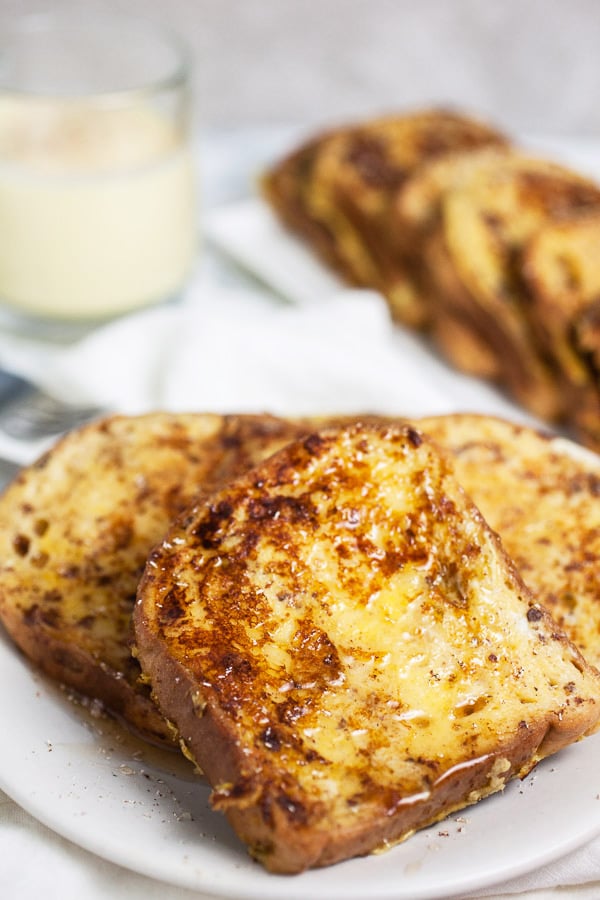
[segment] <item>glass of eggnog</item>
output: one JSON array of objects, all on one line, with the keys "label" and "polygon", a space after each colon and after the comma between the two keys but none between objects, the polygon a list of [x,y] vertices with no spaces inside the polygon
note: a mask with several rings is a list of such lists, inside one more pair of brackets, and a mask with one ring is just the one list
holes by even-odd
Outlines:
[{"label": "glass of eggnog", "polygon": [[186,51],[177,38],[149,24],[118,16],[73,17],[51,14],[26,18],[0,34],[0,313],[3,319],[37,330],[49,326],[89,325],[178,296],[190,272],[196,249],[196,204],[190,136],[190,74]]}]

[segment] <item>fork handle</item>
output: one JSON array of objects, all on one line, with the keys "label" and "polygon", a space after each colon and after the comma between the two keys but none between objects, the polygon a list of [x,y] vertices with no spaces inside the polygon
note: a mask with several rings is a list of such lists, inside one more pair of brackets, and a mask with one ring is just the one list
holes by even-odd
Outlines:
[{"label": "fork handle", "polygon": [[26,390],[31,390],[31,384],[22,378],[0,368],[0,405],[2,405]]}]

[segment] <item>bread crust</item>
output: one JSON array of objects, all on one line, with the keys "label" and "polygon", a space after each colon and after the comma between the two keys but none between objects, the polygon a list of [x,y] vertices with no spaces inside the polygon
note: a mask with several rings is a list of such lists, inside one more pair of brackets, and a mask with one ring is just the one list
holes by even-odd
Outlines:
[{"label": "bread crust", "polygon": [[598,184],[565,166],[528,154],[495,129],[468,117],[437,108],[335,128],[307,143],[267,172],[265,195],[286,226],[302,237],[352,283],[370,287],[385,295],[393,321],[428,333],[440,353],[459,370],[492,381],[538,418],[568,427],[575,438],[594,448],[600,447],[600,313],[595,272],[600,193]]},{"label": "bread crust", "polygon": [[[435,344],[445,358],[460,371],[502,384],[502,368],[500,364],[499,348],[495,344],[495,334],[488,335],[482,331],[480,320],[473,313],[468,297],[455,269],[451,263],[441,230],[432,229],[422,242],[423,256],[428,273],[429,287],[427,295],[430,299],[430,331]],[[554,412],[555,404],[554,395],[550,395],[549,408]]]},{"label": "bread crust", "polygon": [[308,213],[306,196],[309,189],[313,169],[322,146],[331,138],[333,132],[327,131],[312,138],[287,155],[261,177],[260,186],[263,195],[286,228],[298,235],[314,250],[324,263],[332,268],[345,280],[351,284],[356,283],[356,277],[338,250],[334,235],[326,223],[315,218]]},{"label": "bread crust", "polygon": [[[409,427],[364,423],[321,432],[288,446],[182,516],[150,557],[139,588],[134,620],[139,658],[162,710],[176,722],[184,744],[212,783],[212,804],[223,812],[251,853],[273,872],[296,872],[386,847],[444,815],[502,788],[508,778],[526,773],[541,757],[556,751],[595,726],[599,715],[599,678],[527,590],[494,535],[453,477],[449,466],[420,433]],[[458,681],[446,677],[443,694],[437,694],[436,679],[451,656],[463,673]],[[488,664],[478,666],[461,634],[464,626],[488,655]],[[407,657],[394,636],[414,627]],[[458,703],[469,679],[478,694]],[[407,700],[413,686],[420,711]],[[389,676],[386,647],[397,673]],[[497,591],[497,599],[488,609],[485,598]],[[424,653],[422,671],[414,660]],[[523,698],[510,708],[514,693]]]},{"label": "bread crust", "polygon": [[[521,273],[521,258],[528,239],[544,224],[600,208],[600,188],[572,171],[539,159],[513,153],[491,165],[476,170],[458,186],[447,191],[443,198],[440,232],[435,263],[429,269],[437,280],[436,303],[457,317],[468,317],[476,334],[497,358],[502,385],[525,407],[546,420],[558,420],[568,413],[555,368],[540,344],[530,320],[527,292]],[[454,282],[454,290],[447,291],[450,271]]]},{"label": "bread crust", "polygon": [[93,423],[61,439],[51,451],[21,473],[0,498],[0,620],[16,644],[46,674],[96,702],[147,740],[173,746],[176,742],[173,729],[156,708],[131,649],[131,617],[137,585],[148,554],[173,519],[198,494],[250,468],[252,464],[304,432],[309,426],[265,415],[170,414],[154,413],[137,417],[115,416]]},{"label": "bread crust", "polygon": [[[399,256],[408,270],[418,291],[420,307],[420,320],[416,323],[406,320],[405,324],[416,324],[425,329],[432,329],[444,354],[452,361],[460,354],[453,352],[453,337],[445,334],[444,325],[440,320],[445,313],[446,320],[450,315],[436,300],[439,286],[435,278],[437,267],[430,244],[432,237],[439,232],[443,199],[448,191],[455,188],[476,171],[495,166],[515,149],[506,142],[497,141],[480,147],[459,150],[422,162],[400,187],[392,203],[389,230],[393,256]],[[464,357],[469,368],[464,371],[471,371],[473,366],[468,355]],[[472,335],[468,342],[473,343],[476,338]]]},{"label": "bread crust", "polygon": [[532,328],[539,342],[556,368],[576,436],[589,446],[600,450],[600,341],[598,335],[600,284],[600,266],[597,261],[600,244],[600,214],[574,217],[566,221],[546,223],[527,243],[523,257],[523,275],[529,291],[530,302],[527,307]]},{"label": "bread crust", "polygon": [[504,146],[508,139],[496,129],[472,117],[441,108],[416,111],[402,115],[390,115],[330,130],[308,141],[271,168],[262,179],[263,193],[283,223],[310,244],[326,263],[333,266],[349,283],[379,289],[387,298],[394,318],[413,327],[422,327],[426,317],[408,258],[397,253],[392,218],[394,199],[398,188],[426,161],[462,150],[467,153],[485,146]]}]

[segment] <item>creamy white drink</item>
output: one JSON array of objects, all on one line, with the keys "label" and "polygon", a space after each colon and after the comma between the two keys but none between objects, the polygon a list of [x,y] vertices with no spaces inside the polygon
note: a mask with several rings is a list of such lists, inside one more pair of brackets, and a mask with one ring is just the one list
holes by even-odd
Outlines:
[{"label": "creamy white drink", "polygon": [[68,320],[99,319],[157,302],[175,294],[184,282],[195,252],[195,202],[193,169],[189,146],[177,132],[175,123],[148,105],[86,105],[85,100],[60,101],[16,96],[0,97],[0,304],[16,312],[40,317]]}]

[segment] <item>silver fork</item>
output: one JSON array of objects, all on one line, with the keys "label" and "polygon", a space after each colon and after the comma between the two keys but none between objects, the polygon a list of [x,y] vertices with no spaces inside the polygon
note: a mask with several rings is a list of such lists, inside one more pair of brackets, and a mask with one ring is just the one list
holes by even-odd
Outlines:
[{"label": "silver fork", "polygon": [[25,441],[57,436],[102,415],[104,411],[101,407],[93,405],[78,405],[62,402],[52,397],[25,380],[12,374],[0,371],[0,430],[11,437]]}]

